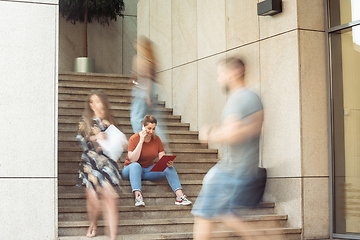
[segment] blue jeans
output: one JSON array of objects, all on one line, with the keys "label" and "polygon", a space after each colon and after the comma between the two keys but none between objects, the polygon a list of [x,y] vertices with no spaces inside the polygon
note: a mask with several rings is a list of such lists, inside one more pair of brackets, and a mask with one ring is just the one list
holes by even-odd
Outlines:
[{"label": "blue jeans", "polygon": [[203,185],[201,190],[192,209],[191,213],[195,216],[201,217],[207,219],[211,219],[223,215],[229,214],[233,214],[233,208],[236,204],[235,205],[236,200],[235,196],[239,196],[239,193],[241,193],[245,185],[251,181],[251,178],[238,178],[230,176],[223,172],[215,165],[215,166],[211,168],[205,176],[203,180]]},{"label": "blue jeans", "polygon": [[[161,114],[153,109],[149,108],[148,103],[147,105],[146,98],[147,94],[144,90],[133,88],[132,93],[131,111],[130,113],[131,123],[134,133],[141,132],[143,119],[146,115],[150,114],[154,116],[157,120],[156,133],[161,139],[162,143],[167,144],[169,143],[166,125],[162,124]],[[154,88],[155,84],[153,84],[153,90],[151,96],[151,102],[154,103],[155,99]],[[161,126],[158,125],[161,124]]]},{"label": "blue jeans", "polygon": [[139,163],[135,162],[134,162],[123,168],[122,173],[123,177],[128,180],[130,180],[131,185],[133,193],[135,190],[141,191],[141,180],[157,181],[162,179],[166,177],[168,182],[170,186],[174,192],[174,194],[177,190],[182,189],[178,175],[174,167],[168,167],[162,172],[150,172],[150,169],[155,165],[152,165],[147,168],[143,168]]},{"label": "blue jeans", "polygon": [[142,123],[143,119],[148,112],[148,106],[146,100],[147,99],[142,96],[144,94],[142,90],[139,90],[134,88],[133,91],[133,96],[131,104],[131,111],[130,113],[131,123],[134,133],[140,132],[142,127]]}]

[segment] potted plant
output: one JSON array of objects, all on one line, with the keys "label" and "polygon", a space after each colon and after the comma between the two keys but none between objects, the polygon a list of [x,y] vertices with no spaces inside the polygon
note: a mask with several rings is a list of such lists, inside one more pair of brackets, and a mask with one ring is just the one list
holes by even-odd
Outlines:
[{"label": "potted plant", "polygon": [[74,72],[94,72],[95,64],[95,60],[91,58],[88,58],[87,29],[87,24],[92,22],[93,20],[98,21],[101,25],[105,26],[105,24],[109,25],[109,21],[113,20],[117,21],[117,16],[123,16],[123,12],[125,9],[124,0],[59,0],[59,8],[61,16],[65,18],[73,24],[76,24],[76,22],[84,23],[84,39],[83,56],[75,59],[74,62]]}]

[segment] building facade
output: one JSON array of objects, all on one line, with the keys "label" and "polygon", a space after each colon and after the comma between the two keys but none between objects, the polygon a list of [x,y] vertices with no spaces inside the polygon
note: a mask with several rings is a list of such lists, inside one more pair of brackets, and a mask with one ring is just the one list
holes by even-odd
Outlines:
[{"label": "building facade", "polygon": [[[221,59],[232,56],[244,57],[247,66],[246,81],[259,95],[264,103],[265,117],[261,147],[261,165],[268,169],[268,180],[264,200],[276,202],[276,212],[289,215],[289,227],[302,227],[304,239],[322,239],[332,237],[360,239],[359,184],[358,149],[359,138],[358,115],[358,75],[360,10],[358,0],[282,0],[282,13],[272,16],[257,16],[257,4],[261,0],[137,0],[137,24],[130,18],[121,23],[121,27],[137,26],[137,34],[149,37],[157,46],[159,65],[158,79],[163,88],[159,96],[185,122],[191,122],[191,130],[199,130],[205,123],[219,123],[222,108],[228,96],[220,91],[216,82],[216,64]],[[58,69],[71,71],[68,58],[72,58],[66,50],[75,40],[68,41],[70,35],[59,35],[59,21],[63,31],[72,31],[59,17],[57,0],[0,0],[0,62],[1,82],[0,123],[2,127],[0,171],[0,227],[0,239],[11,239],[16,231],[17,239],[57,239],[57,81]],[[127,56],[112,62],[119,66],[101,66],[101,72],[120,73],[131,67]],[[121,43],[121,51],[131,55],[131,39],[127,39],[126,47]],[[113,25],[113,29],[119,29],[119,25]]]},{"label": "building facade", "polygon": [[289,227],[302,228],[304,239],[329,238],[330,215],[329,194],[329,156],[328,140],[329,136],[326,65],[325,26],[325,6],[323,0],[282,0],[282,13],[272,16],[257,16],[257,1],[239,0],[174,0],[170,1],[154,0],[139,0],[138,5],[138,33],[147,36],[158,45],[157,53],[160,64],[158,77],[164,89],[160,95],[169,107],[173,107],[174,113],[181,115],[184,122],[190,122],[192,130],[197,130],[207,123],[220,123],[221,112],[228,96],[220,90],[216,81],[217,76],[216,69],[217,62],[221,59],[233,56],[241,56],[247,63],[246,81],[260,96],[264,105],[265,116],[261,147],[261,165],[268,169],[268,179],[264,200],[275,202],[277,214],[288,214]]}]

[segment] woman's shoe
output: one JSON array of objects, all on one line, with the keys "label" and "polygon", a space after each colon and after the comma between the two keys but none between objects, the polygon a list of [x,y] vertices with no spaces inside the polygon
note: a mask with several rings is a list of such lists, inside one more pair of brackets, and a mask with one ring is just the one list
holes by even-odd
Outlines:
[{"label": "woman's shoe", "polygon": [[178,205],[189,205],[193,203],[187,199],[185,194],[183,193],[180,198],[176,198],[175,204]]},{"label": "woman's shoe", "polygon": [[135,206],[145,206],[145,203],[144,203],[142,195],[139,193],[135,196]]}]

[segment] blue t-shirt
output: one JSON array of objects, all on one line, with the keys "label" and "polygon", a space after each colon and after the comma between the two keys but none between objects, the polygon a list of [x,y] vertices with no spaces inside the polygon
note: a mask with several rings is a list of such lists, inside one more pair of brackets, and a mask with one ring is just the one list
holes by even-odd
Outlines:
[{"label": "blue t-shirt", "polygon": [[[240,178],[247,178],[253,176],[257,173],[259,162],[259,145],[260,137],[256,137],[237,144],[229,145],[231,144],[222,144],[222,159],[217,163],[218,168],[232,176]],[[239,121],[243,120],[248,116],[263,109],[263,107],[260,98],[253,92],[244,88],[240,88],[231,94],[222,112],[222,126],[224,121],[228,115],[237,116]]]}]

